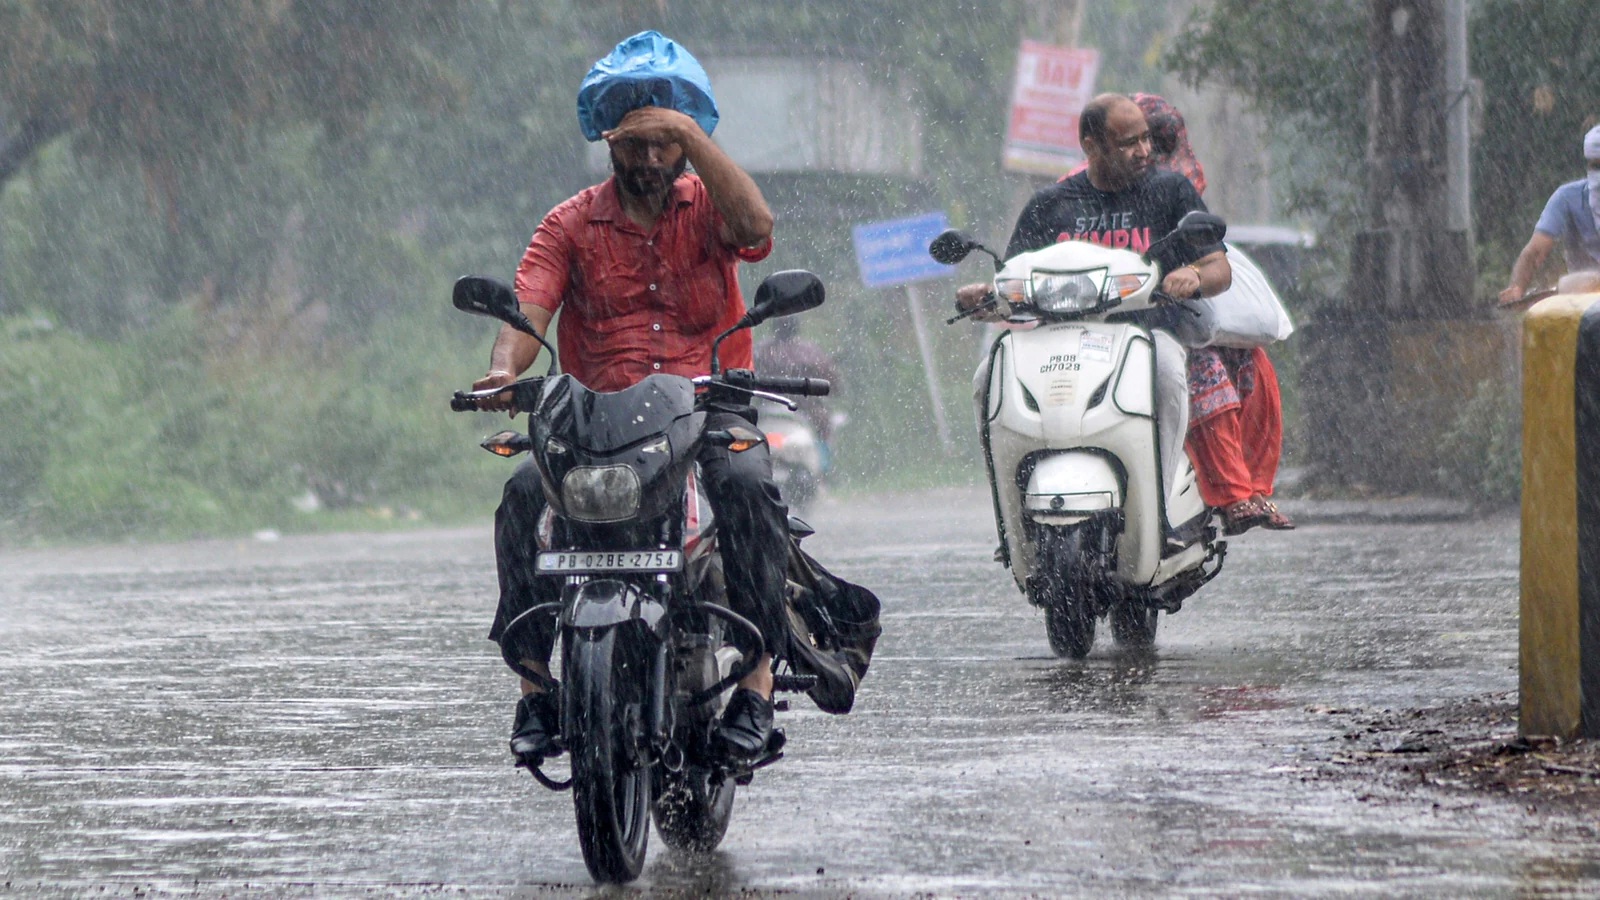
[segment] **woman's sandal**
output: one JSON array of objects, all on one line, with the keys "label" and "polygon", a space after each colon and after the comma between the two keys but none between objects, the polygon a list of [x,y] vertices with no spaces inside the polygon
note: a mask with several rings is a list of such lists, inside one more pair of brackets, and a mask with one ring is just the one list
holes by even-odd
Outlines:
[{"label": "woman's sandal", "polygon": [[1264,500],[1257,495],[1231,504],[1221,509],[1223,524],[1223,535],[1235,536],[1243,533],[1251,528],[1269,524],[1272,514],[1263,506]]},{"label": "woman's sandal", "polygon": [[1258,494],[1253,497],[1268,515],[1267,520],[1261,523],[1261,527],[1271,530],[1295,530],[1295,524],[1268,499],[1264,495]]}]

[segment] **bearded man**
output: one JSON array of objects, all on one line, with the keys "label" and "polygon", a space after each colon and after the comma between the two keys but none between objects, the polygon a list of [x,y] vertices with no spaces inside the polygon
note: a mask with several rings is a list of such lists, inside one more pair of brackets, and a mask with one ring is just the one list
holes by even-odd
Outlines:
[{"label": "bearded man", "polygon": [[[558,337],[564,371],[593,391],[619,391],[658,373],[692,377],[709,373],[712,340],[739,321],[746,312],[735,271],[738,262],[757,262],[771,253],[773,217],[756,183],[718,147],[696,117],[644,100],[599,136],[608,142],[613,176],[558,205],[539,224],[517,270],[515,288],[522,310],[542,336],[560,309]],[[769,648],[781,646],[787,623],[783,607],[789,546],[786,513],[764,444],[741,453],[709,445],[701,453],[702,478],[718,520],[730,605],[760,628]],[[554,622],[541,620],[507,634],[505,626],[522,611],[552,598],[551,578],[534,575],[535,526],[546,505],[536,468],[528,462],[509,479],[496,518],[496,552],[502,592],[491,635],[544,682],[524,681],[510,740],[513,755],[530,766],[558,752],[559,706],[547,668],[555,634]],[[750,760],[761,754],[772,730],[771,653],[740,683],[729,700],[718,735],[728,756]],[[472,386],[476,391],[508,386],[532,363],[541,347],[533,338],[509,327],[502,328],[491,351],[490,370]],[[752,338],[746,329],[723,342],[720,359],[729,368],[752,368]],[[707,418],[708,429],[754,425],[753,412],[717,409]],[[864,673],[864,660],[851,674]]]}]

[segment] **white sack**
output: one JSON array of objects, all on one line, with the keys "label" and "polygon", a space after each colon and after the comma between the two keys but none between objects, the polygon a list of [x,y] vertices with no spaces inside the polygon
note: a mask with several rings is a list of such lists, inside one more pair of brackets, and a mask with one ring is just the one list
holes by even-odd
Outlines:
[{"label": "white sack", "polygon": [[1185,301],[1183,305],[1196,311],[1198,315],[1177,313],[1175,331],[1180,342],[1189,347],[1217,346],[1243,348],[1262,346],[1286,339],[1295,330],[1278,296],[1263,272],[1243,251],[1230,245],[1227,254],[1232,270],[1232,284],[1228,290],[1209,298]]}]

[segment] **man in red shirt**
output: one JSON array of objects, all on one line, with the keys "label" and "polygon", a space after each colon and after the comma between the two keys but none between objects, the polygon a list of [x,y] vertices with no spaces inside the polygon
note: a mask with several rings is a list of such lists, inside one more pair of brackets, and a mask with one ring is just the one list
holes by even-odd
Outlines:
[{"label": "man in red shirt", "polygon": [[[515,287],[523,311],[541,335],[560,309],[558,336],[564,370],[592,390],[618,390],[659,372],[692,377],[709,373],[711,341],[743,316],[745,307],[734,272],[737,262],[763,260],[770,253],[773,217],[755,182],[726,155],[688,114],[648,105],[632,111],[603,136],[609,145],[614,175],[554,208],[539,225],[517,271]],[[719,533],[731,606],[759,626],[769,647],[782,647],[787,625],[782,605],[789,543],[785,513],[765,444],[739,453],[709,446],[700,457],[704,482],[720,524]],[[545,505],[536,468],[528,462],[509,479],[496,518],[496,546],[502,595],[490,639],[500,640],[504,625],[549,589],[532,576],[535,524]],[[748,759],[763,751],[772,727],[770,655],[737,686],[718,732],[727,752]],[[511,742],[513,754],[530,762],[550,755],[559,726],[557,702],[545,687],[524,680]],[[493,344],[489,372],[472,386],[480,391],[511,384],[536,358],[540,346],[530,337],[506,326]],[[555,624],[549,621],[512,635],[521,663],[547,678]],[[722,361],[727,367],[752,368],[750,332],[743,330],[722,343]],[[755,424],[732,410],[711,412],[707,428]]]}]

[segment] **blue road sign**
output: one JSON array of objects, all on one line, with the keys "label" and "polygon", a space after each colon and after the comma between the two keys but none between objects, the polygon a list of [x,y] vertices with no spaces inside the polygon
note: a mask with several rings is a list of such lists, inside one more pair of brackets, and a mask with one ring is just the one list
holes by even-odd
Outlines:
[{"label": "blue road sign", "polygon": [[890,287],[912,282],[951,276],[956,268],[939,263],[929,257],[928,248],[933,239],[948,226],[947,217],[942,211],[912,217],[858,225],[853,228],[854,247],[863,283],[869,288]]}]

